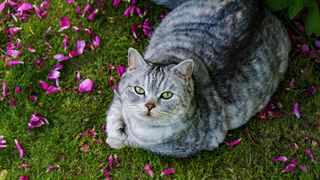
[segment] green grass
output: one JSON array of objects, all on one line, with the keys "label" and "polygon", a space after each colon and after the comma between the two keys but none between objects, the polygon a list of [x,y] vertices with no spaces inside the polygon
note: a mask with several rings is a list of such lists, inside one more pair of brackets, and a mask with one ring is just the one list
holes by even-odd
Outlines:
[{"label": "green grass", "polygon": [[[20,86],[22,90],[21,94],[12,94],[18,106],[13,110],[7,99],[0,104],[0,134],[5,136],[8,147],[0,150],[0,170],[8,170],[7,179],[17,179],[21,175],[28,175],[30,179],[105,179],[100,170],[108,165],[108,157],[112,154],[117,154],[121,160],[120,166],[113,168],[110,176],[114,179],[149,179],[143,168],[149,162],[155,174],[155,179],[300,179],[319,179],[320,166],[319,162],[320,152],[319,146],[314,146],[315,142],[320,143],[320,131],[317,127],[316,119],[320,114],[320,93],[310,97],[304,97],[301,92],[314,82],[320,88],[319,77],[319,64],[310,59],[302,57],[296,52],[291,53],[289,68],[284,81],[273,98],[274,102],[281,103],[283,107],[279,110],[281,117],[277,119],[260,120],[256,117],[252,118],[244,127],[234,130],[228,139],[242,138],[241,143],[233,149],[223,145],[213,151],[205,151],[187,159],[180,159],[164,157],[136,148],[126,148],[119,150],[112,150],[106,145],[97,143],[89,136],[80,138],[79,134],[86,130],[95,128],[98,138],[105,140],[106,134],[102,132],[101,126],[105,124],[105,112],[112,99],[113,89],[107,86],[108,80],[111,76],[117,76],[115,71],[108,71],[109,63],[126,65],[126,55],[128,47],[133,47],[142,52],[149,42],[143,37],[141,43],[136,43],[131,34],[130,28],[132,23],[142,23],[146,17],[155,27],[160,21],[157,16],[166,10],[149,2],[144,2],[140,4],[149,8],[149,12],[145,18],[123,16],[123,10],[129,3],[122,3],[118,9],[113,8],[110,1],[106,1],[106,10],[104,15],[99,15],[95,21],[89,22],[84,18],[80,18],[75,15],[73,8],[66,5],[64,0],[52,1],[46,20],[40,20],[34,15],[21,25],[22,29],[18,37],[23,41],[25,49],[27,44],[31,44],[38,51],[32,54],[25,51],[21,59],[26,63],[9,69],[4,62],[0,60],[0,82],[7,81],[9,92],[13,92],[15,86]],[[51,68],[56,64],[53,55],[59,53],[63,53],[62,43],[63,33],[68,34],[71,39],[68,51],[75,48],[75,39],[90,39],[85,33],[77,33],[70,29],[63,32],[57,32],[59,28],[59,21],[62,16],[67,16],[74,25],[82,27],[91,27],[95,33],[103,37],[101,47],[94,51],[88,50],[82,56],[75,58],[68,62],[62,62],[65,66],[61,74],[62,93],[48,95],[41,89],[38,80],[46,80]],[[297,168],[293,173],[280,173],[286,163],[272,161],[272,157],[283,154],[290,158],[295,155],[299,160],[299,164],[305,164],[309,172],[304,173]],[[74,80],[77,72],[81,72],[83,78],[92,78],[95,82],[95,92],[80,94],[73,92],[80,84]],[[27,125],[31,116],[36,111],[47,117],[50,123],[32,131],[28,131]],[[0,24],[0,48],[5,50],[8,39],[2,30],[9,24]],[[18,139],[23,147],[25,154],[25,158],[19,158],[18,152],[14,144],[14,139]],[[297,81],[298,86],[290,91],[285,90],[286,81],[293,78]],[[292,112],[294,102],[299,102],[302,119],[297,119]],[[37,68],[33,63],[37,57],[49,57],[44,59],[45,67],[41,69]],[[162,170],[174,167],[177,172],[171,176],[160,177]],[[317,160],[313,163],[305,153],[306,148],[311,148]],[[48,165],[58,164],[61,169],[51,172],[46,172]],[[33,168],[30,170],[22,170],[17,167],[24,163],[28,163]],[[84,143],[88,143],[90,147],[88,152],[84,152],[80,149]],[[35,103],[29,101],[30,94],[39,96]],[[50,25],[53,29],[48,37],[43,34]],[[43,42],[48,41],[54,49],[50,50]],[[293,147],[294,142],[299,145],[300,150],[296,151]],[[306,73],[305,78],[301,74],[301,69],[305,69]],[[4,53],[0,51],[0,57]]]}]

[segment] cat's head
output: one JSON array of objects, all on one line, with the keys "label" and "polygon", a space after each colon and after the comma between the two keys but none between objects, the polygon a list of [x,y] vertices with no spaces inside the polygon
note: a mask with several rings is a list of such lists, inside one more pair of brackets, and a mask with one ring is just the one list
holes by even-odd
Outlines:
[{"label": "cat's head", "polygon": [[189,109],[194,93],[194,85],[191,77],[192,75],[194,65],[192,60],[186,60],[176,65],[163,66],[147,63],[139,53],[134,48],[129,48],[128,53],[128,70],[122,77],[119,83],[119,93],[122,100],[122,104],[130,117],[132,119],[153,125],[164,126],[177,123],[185,116]]}]

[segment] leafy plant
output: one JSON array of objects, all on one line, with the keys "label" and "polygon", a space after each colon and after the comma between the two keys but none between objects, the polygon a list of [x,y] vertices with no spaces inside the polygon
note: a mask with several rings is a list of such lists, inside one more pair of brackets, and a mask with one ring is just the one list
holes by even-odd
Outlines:
[{"label": "leafy plant", "polygon": [[299,13],[303,11],[303,20],[305,25],[306,33],[309,35],[315,34],[316,36],[320,36],[320,17],[319,4],[317,0],[266,0],[266,3],[269,8],[273,11],[282,11],[286,12],[287,15],[290,20],[294,19]]}]

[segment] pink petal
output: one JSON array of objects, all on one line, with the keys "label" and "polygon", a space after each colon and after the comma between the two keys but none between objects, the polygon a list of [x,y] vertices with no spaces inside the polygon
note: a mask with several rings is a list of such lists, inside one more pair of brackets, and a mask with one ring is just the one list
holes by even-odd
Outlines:
[{"label": "pink petal", "polygon": [[136,24],[132,24],[131,29],[132,35],[135,37],[133,38],[137,38],[137,32],[138,26]]},{"label": "pink petal", "polygon": [[[18,5],[18,3],[13,1],[14,0],[8,0],[8,4],[12,7],[14,7]],[[21,1],[20,0],[20,2],[21,2]]]},{"label": "pink petal", "polygon": [[175,172],[174,168],[169,168],[171,169],[164,170],[161,174],[161,176],[166,175],[170,175],[175,173]]},{"label": "pink petal", "polygon": [[78,40],[77,43],[77,51],[79,55],[82,54],[83,54],[85,46],[86,46],[86,42],[83,40]]},{"label": "pink petal", "polygon": [[69,6],[74,4],[74,0],[66,0],[66,4],[69,5]]},{"label": "pink petal", "polygon": [[63,44],[64,51],[68,50],[67,49],[67,47],[69,43],[70,39],[68,35],[64,35]]},{"label": "pink petal", "polygon": [[39,58],[34,61],[36,62],[34,62],[37,67],[42,68],[44,66],[43,61],[41,58]]},{"label": "pink petal", "polygon": [[42,115],[36,112],[34,112],[28,124],[28,129],[31,131],[36,128],[38,128],[45,124],[49,124],[48,120]]},{"label": "pink petal", "polygon": [[89,21],[92,21],[98,13],[99,11],[100,10],[96,9],[95,10],[91,12],[87,18]]},{"label": "pink petal", "polygon": [[152,27],[148,21],[148,19],[146,19],[143,24],[143,30],[145,35],[150,38],[152,35],[153,28]]},{"label": "pink petal", "polygon": [[7,86],[6,82],[2,82],[2,97],[0,101],[1,102],[7,95],[6,90]]},{"label": "pink petal", "polygon": [[301,164],[300,167],[301,171],[305,173],[307,172],[307,169],[305,165],[303,164]]},{"label": "pink petal", "polygon": [[86,143],[82,145],[82,151],[84,152],[88,152],[89,150],[89,145]]},{"label": "pink petal", "polygon": [[31,102],[35,102],[37,100],[37,96],[33,95],[31,95],[30,94],[29,99]]},{"label": "pink petal", "polygon": [[17,48],[20,49],[21,49],[22,45],[22,43],[21,39],[17,39]]},{"label": "pink petal", "polygon": [[85,28],[84,31],[88,33],[87,34],[91,36],[95,36],[95,35],[92,29],[90,28]]},{"label": "pink petal", "polygon": [[89,4],[88,4],[84,7],[83,11],[82,16],[83,18],[90,9],[91,9],[91,5]]},{"label": "pink petal", "polygon": [[21,64],[25,63],[24,62],[19,60],[12,60],[8,62],[7,61],[7,65],[10,67]]},{"label": "pink petal", "polygon": [[126,70],[125,66],[121,65],[119,66],[118,66],[116,70],[119,77],[120,79]]},{"label": "pink petal", "polygon": [[53,86],[49,86],[47,90],[46,89],[46,94],[50,94],[59,92],[60,90],[60,88],[58,87]]},{"label": "pink petal", "polygon": [[117,167],[120,165],[120,159],[115,153],[114,157],[115,163]]},{"label": "pink petal", "polygon": [[5,30],[5,33],[9,36],[11,37],[17,34],[22,28],[14,26],[13,27],[9,27],[11,28]]},{"label": "pink petal", "polygon": [[80,31],[81,30],[80,27],[74,26],[73,25],[73,29],[76,31]]},{"label": "pink petal", "polygon": [[36,50],[30,45],[29,44],[27,48],[28,50],[28,51],[32,52],[36,52]]},{"label": "pink petal", "polygon": [[8,42],[7,45],[7,50],[14,50],[15,48],[15,46],[13,42]]},{"label": "pink petal", "polygon": [[16,94],[20,94],[21,90],[22,89],[18,86],[15,87],[15,92]]},{"label": "pink petal", "polygon": [[71,25],[69,19],[67,17],[63,16],[60,21],[60,27],[61,27],[59,31],[62,31],[67,29],[70,28]]},{"label": "pink petal", "polygon": [[99,36],[97,35],[96,35],[93,40],[92,44],[94,49],[98,48],[100,46],[101,40]]},{"label": "pink petal", "polygon": [[274,157],[271,159],[274,161],[278,161],[283,162],[287,161],[287,160],[286,156],[282,155],[278,155],[280,156]]},{"label": "pink petal", "polygon": [[142,13],[140,8],[138,7],[135,8],[135,9],[139,17],[143,17],[144,15]]},{"label": "pink petal", "polygon": [[112,75],[108,81],[108,86],[111,87],[114,85],[114,79]]},{"label": "pink petal", "polygon": [[48,1],[43,1],[40,6],[41,11],[43,11],[47,10],[50,6],[50,2]]},{"label": "pink petal", "polygon": [[70,60],[70,57],[66,56],[62,54],[57,54],[53,56],[55,57],[54,58],[59,61],[65,61]]},{"label": "pink petal", "polygon": [[114,87],[114,93],[117,93],[118,91],[118,84],[115,84]]},{"label": "pink petal", "polygon": [[114,70],[115,68],[114,64],[110,63],[108,66],[108,71]]},{"label": "pink petal", "polygon": [[51,69],[48,79],[51,80],[55,80],[59,79],[60,75],[60,72],[58,70],[54,69],[52,71]]},{"label": "pink petal", "polygon": [[304,95],[307,96],[311,96],[316,94],[317,92],[317,86],[315,84],[311,85],[305,92]]},{"label": "pink petal", "polygon": [[5,144],[7,142],[4,140],[4,136],[2,135],[0,135],[0,149],[3,149],[4,148],[8,146]]},{"label": "pink petal", "polygon": [[89,79],[85,79],[80,85],[78,91],[81,93],[87,92],[91,92],[92,91],[94,87],[94,83],[93,81]]},{"label": "pink petal", "polygon": [[296,101],[294,104],[294,110],[293,110],[295,115],[299,120],[301,116],[301,115],[299,111],[299,105]]},{"label": "pink petal", "polygon": [[241,137],[240,139],[236,139],[230,142],[231,143],[226,143],[229,147],[233,147],[237,145],[241,142]]},{"label": "pink petal", "polygon": [[37,16],[41,19],[42,19],[41,12],[40,8],[39,8],[35,5],[33,5],[35,11]]},{"label": "pink petal", "polygon": [[21,165],[17,168],[21,169],[30,170],[31,168],[32,167],[28,164],[25,163]]},{"label": "pink petal", "polygon": [[15,144],[19,152],[19,157],[22,158],[24,157],[23,150],[20,145],[17,139],[14,139]]},{"label": "pink petal", "polygon": [[112,169],[113,161],[112,155],[110,155],[108,159],[109,168]]},{"label": "pink petal", "polygon": [[16,109],[16,104],[13,98],[11,96],[9,99],[9,102],[14,109]]},{"label": "pink petal", "polygon": [[6,0],[0,4],[0,13],[2,13],[6,7],[7,2],[6,1]]},{"label": "pink petal", "polygon": [[60,168],[60,166],[56,164],[52,165],[49,165],[47,168],[47,172],[50,172],[56,170]]},{"label": "pink petal", "polygon": [[6,53],[6,55],[10,56],[14,58],[18,58],[16,57],[20,56],[21,52],[20,54],[20,51],[14,50],[7,50]]},{"label": "pink petal", "polygon": [[311,161],[315,161],[315,159],[312,153],[311,149],[308,148],[306,151],[306,154],[310,157]]},{"label": "pink petal", "polygon": [[82,11],[80,7],[79,6],[75,8],[75,12],[78,14],[82,14]]},{"label": "pink petal", "polygon": [[29,180],[28,176],[24,175],[21,175],[19,179],[22,180]]},{"label": "pink petal", "polygon": [[101,171],[104,176],[108,176],[110,172],[109,171],[107,168],[103,168],[102,170],[101,168]]},{"label": "pink petal", "polygon": [[32,9],[33,7],[31,3],[24,3],[20,5],[16,11],[19,12],[28,11]]},{"label": "pink petal", "polygon": [[74,50],[70,52],[69,53],[69,57],[71,58],[75,57],[79,55],[78,50]]},{"label": "pink petal", "polygon": [[130,15],[132,16],[134,12],[135,8],[135,6],[131,6],[127,8],[124,12],[124,16],[126,16],[126,17]]},{"label": "pink petal", "polygon": [[76,81],[80,81],[81,79],[80,72],[78,72],[76,76]]},{"label": "pink petal", "polygon": [[150,164],[145,164],[145,165],[144,169],[149,176],[153,177],[153,175],[154,175],[152,170]]},{"label": "pink petal", "polygon": [[113,0],[113,7],[117,8],[120,4],[120,1],[122,0]]},{"label": "pink petal", "polygon": [[49,26],[45,33],[45,35],[48,35],[49,34],[51,30],[51,26]]},{"label": "pink petal", "polygon": [[302,44],[304,45],[301,45],[299,49],[302,54],[307,55],[309,54],[310,50],[309,46],[306,44]]},{"label": "pink petal", "polygon": [[292,157],[290,161],[286,166],[281,172],[290,172],[294,171],[297,165],[298,161],[297,157]]},{"label": "pink petal", "polygon": [[49,86],[46,82],[40,80],[39,82],[42,88],[42,89],[47,90]]}]

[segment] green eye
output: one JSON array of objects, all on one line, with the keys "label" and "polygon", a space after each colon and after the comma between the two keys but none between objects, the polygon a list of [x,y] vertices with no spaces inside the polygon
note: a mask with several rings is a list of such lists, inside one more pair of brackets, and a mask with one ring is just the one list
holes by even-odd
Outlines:
[{"label": "green eye", "polygon": [[173,93],[169,92],[165,92],[161,94],[160,98],[166,99],[170,99],[173,95]]},{"label": "green eye", "polygon": [[140,95],[144,95],[145,92],[144,89],[138,86],[134,87],[135,92]]}]

